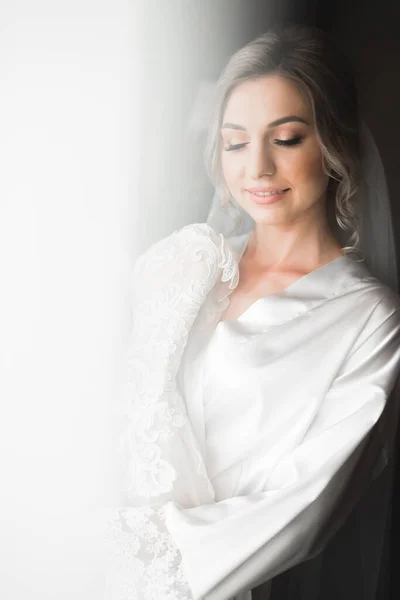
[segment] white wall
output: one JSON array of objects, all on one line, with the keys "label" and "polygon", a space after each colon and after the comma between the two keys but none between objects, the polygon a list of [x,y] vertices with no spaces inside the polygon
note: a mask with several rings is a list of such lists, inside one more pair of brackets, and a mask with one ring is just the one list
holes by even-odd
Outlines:
[{"label": "white wall", "polygon": [[106,470],[109,405],[118,397],[120,359],[127,330],[129,270],[135,251],[135,217],[138,175],[138,146],[134,144],[133,119],[140,120],[138,85],[142,77],[135,33],[135,3],[127,0],[2,1],[0,5],[0,455],[0,597],[5,600],[84,600],[99,599],[100,579],[92,576],[99,567],[93,557],[94,539],[85,517],[93,514],[108,501]]}]

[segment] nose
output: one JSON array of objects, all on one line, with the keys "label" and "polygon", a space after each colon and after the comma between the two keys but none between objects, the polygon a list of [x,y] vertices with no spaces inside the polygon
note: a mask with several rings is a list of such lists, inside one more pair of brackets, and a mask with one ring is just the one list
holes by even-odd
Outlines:
[{"label": "nose", "polygon": [[270,150],[265,142],[261,143],[253,143],[249,153],[248,172],[250,178],[256,179],[266,175],[272,175],[275,173],[276,167]]}]

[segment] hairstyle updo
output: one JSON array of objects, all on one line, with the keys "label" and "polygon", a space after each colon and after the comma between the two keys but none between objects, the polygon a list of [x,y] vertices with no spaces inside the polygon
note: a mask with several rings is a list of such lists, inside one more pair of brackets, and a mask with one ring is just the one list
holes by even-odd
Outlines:
[{"label": "hairstyle updo", "polygon": [[323,159],[323,168],[329,179],[327,194],[328,221],[333,233],[338,229],[349,232],[348,240],[351,245],[342,248],[346,252],[357,250],[359,242],[359,216],[355,205],[351,200],[357,191],[360,181],[360,125],[357,93],[352,70],[349,62],[327,34],[315,28],[293,25],[270,29],[243,47],[232,56],[218,80],[213,115],[209,129],[205,151],[206,170],[224,205],[228,206],[232,199],[224,181],[221,164],[222,140],[220,130],[225,109],[232,91],[242,82],[268,75],[278,75],[289,79],[303,93],[311,108]]}]

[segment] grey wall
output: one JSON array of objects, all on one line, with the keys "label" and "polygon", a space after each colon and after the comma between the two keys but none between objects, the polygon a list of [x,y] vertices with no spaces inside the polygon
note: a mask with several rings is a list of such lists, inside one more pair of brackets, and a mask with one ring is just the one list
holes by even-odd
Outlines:
[{"label": "grey wall", "polygon": [[399,33],[400,11],[400,3],[388,0],[362,0],[354,0],[350,3],[346,0],[338,0],[335,4],[335,14],[331,27],[356,66],[360,96],[360,102],[364,118],[373,134],[381,154],[385,169],[394,217],[397,248],[397,260],[400,265],[400,110],[400,37]]}]

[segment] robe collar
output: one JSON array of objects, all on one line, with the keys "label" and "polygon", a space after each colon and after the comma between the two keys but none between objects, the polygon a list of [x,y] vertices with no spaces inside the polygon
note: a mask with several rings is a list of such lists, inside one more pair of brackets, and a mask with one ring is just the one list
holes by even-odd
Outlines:
[{"label": "robe collar", "polygon": [[[263,297],[257,300],[235,320],[220,321],[217,326],[220,330],[226,327],[240,330],[244,326],[254,326],[256,330],[260,331],[260,327],[275,325],[288,321],[332,298],[363,287],[379,286],[383,284],[372,276],[368,268],[363,262],[358,262],[348,254],[336,258],[300,278],[283,290],[277,293]],[[238,264],[246,249],[251,232],[226,239]]]}]

